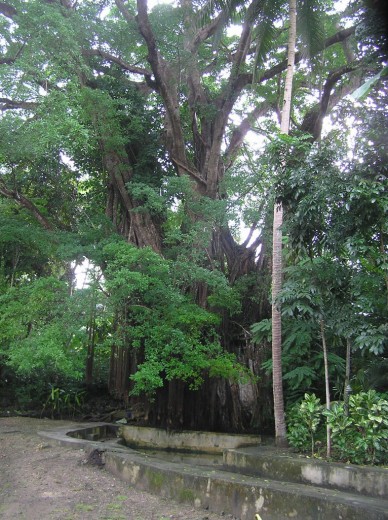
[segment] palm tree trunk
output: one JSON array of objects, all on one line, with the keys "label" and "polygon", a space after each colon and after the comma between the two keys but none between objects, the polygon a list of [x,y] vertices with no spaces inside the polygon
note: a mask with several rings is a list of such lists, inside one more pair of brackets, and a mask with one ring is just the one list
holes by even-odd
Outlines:
[{"label": "palm tree trunk", "polygon": [[287,60],[288,60],[286,77],[285,82],[283,105],[281,115],[280,132],[284,134],[289,134],[290,117],[292,102],[292,91],[294,72],[296,37],[296,0],[289,0],[289,14],[290,22],[288,44],[288,53]]},{"label": "palm tree trunk", "polygon": [[346,351],[346,360],[345,371],[344,394],[344,405],[345,415],[348,416],[349,412],[349,407],[350,385],[350,376],[351,354],[351,343],[349,338],[347,338],[346,343],[347,344]]},{"label": "palm tree trunk", "polygon": [[[330,410],[331,406],[330,391],[329,381],[328,358],[328,353],[327,349],[326,338],[324,328],[324,322],[321,318],[320,323],[323,352],[324,362],[325,380],[326,402],[326,409]],[[330,458],[331,454],[331,432],[330,427],[328,423],[328,418],[327,420],[327,458]]]},{"label": "palm tree trunk", "polygon": [[[286,427],[284,409],[283,387],[282,380],[282,366],[281,355],[282,345],[281,312],[280,307],[276,300],[282,284],[282,232],[281,228],[283,221],[283,210],[281,202],[274,206],[273,239],[272,289],[272,350],[273,372],[273,386],[275,429],[276,445],[282,446],[287,444],[286,435]],[[284,93],[284,98],[281,117],[280,131],[285,134],[289,133],[291,107],[292,97],[292,88],[294,71],[295,55],[296,33],[296,0],[289,0],[289,16],[290,22],[288,44],[288,61]]]}]

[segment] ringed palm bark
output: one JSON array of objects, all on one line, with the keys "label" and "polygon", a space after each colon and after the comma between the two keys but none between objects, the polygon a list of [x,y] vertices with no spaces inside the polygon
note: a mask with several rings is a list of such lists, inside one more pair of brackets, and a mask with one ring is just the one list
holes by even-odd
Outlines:
[{"label": "ringed palm bark", "polygon": [[[274,205],[273,239],[272,282],[272,349],[273,371],[273,389],[276,445],[287,445],[286,436],[286,429],[284,409],[283,387],[282,380],[282,342],[281,311],[277,302],[276,298],[281,288],[282,282],[282,236],[283,210],[282,203],[280,202]],[[289,28],[287,66],[287,70],[285,82],[283,105],[281,115],[280,131],[284,134],[289,134],[291,104],[292,102],[292,88],[294,72],[296,37],[296,0],[289,0]]]}]

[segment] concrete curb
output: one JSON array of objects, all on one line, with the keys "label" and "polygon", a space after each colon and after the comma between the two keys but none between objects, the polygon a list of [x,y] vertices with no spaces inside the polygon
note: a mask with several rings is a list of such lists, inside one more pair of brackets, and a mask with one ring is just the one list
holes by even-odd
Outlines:
[{"label": "concrete curb", "polygon": [[73,428],[64,428],[38,433],[54,442],[59,444],[89,451],[97,448],[104,451],[105,468],[138,489],[146,490],[164,497],[191,504],[199,508],[205,508],[218,513],[231,513],[241,520],[254,520],[257,513],[262,520],[282,520],[289,518],[308,520],[388,520],[388,501],[301,484],[272,480],[217,470],[211,470],[191,465],[165,462],[158,459],[118,445],[116,440],[101,442],[72,437],[67,434],[78,436],[80,430],[87,430],[91,436],[100,429],[115,426],[103,424],[75,424]]},{"label": "concrete curb", "polygon": [[237,475],[222,471],[201,470],[195,467],[176,464],[162,463],[156,459],[143,457],[135,453],[127,454],[106,452],[105,457],[106,467],[111,472],[141,490],[146,490],[164,497],[192,504],[219,513],[230,513],[242,520],[253,520],[258,513],[263,520],[283,520],[288,517],[306,520],[331,520],[335,519],[350,520],[379,520],[388,519],[388,502],[380,503],[370,497],[356,497],[355,495],[299,484],[266,480],[259,478]]},{"label": "concrete curb", "polygon": [[302,457],[285,452],[281,455],[273,449],[258,448],[248,448],[228,450],[224,451],[224,464],[231,470],[239,473],[253,475],[268,479],[285,480],[297,483],[308,484],[350,492],[380,498],[388,499],[388,470],[376,467],[364,467],[330,462]]}]

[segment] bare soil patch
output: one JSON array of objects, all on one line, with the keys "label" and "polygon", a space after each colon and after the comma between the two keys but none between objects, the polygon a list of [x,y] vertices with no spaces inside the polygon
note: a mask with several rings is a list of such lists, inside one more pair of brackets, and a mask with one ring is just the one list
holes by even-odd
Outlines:
[{"label": "bare soil patch", "polygon": [[37,431],[69,425],[69,421],[53,421],[46,419],[36,419],[21,417],[0,418],[0,519],[5,520],[89,520],[165,520],[170,519],[181,520],[231,520],[233,516],[214,514],[137,490],[113,476],[102,467],[86,464],[85,451],[57,446],[38,436]]}]

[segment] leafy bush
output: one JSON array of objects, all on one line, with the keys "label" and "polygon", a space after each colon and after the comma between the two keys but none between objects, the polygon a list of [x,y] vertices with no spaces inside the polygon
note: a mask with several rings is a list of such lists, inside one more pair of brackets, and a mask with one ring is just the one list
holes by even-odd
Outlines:
[{"label": "leafy bush", "polygon": [[287,435],[290,445],[301,451],[308,451],[309,447],[311,447],[311,455],[314,456],[314,448],[315,436],[322,419],[322,412],[323,408],[318,398],[313,394],[308,394],[306,393],[303,401],[293,406],[289,415],[288,428],[288,435]]},{"label": "leafy bush", "polygon": [[346,413],[344,402],[334,404],[331,410],[325,412],[332,432],[332,445],[336,459],[359,464],[383,464],[388,462],[388,401],[380,397],[376,391],[372,390],[350,396],[349,400],[348,413]]},{"label": "leafy bush", "polygon": [[[107,363],[110,353],[103,344],[109,319],[108,313],[92,313],[92,309],[96,307],[97,298],[92,289],[77,291],[70,295],[66,283],[51,276],[30,280],[26,279],[23,284],[9,288],[7,292],[0,295],[0,363],[10,375],[9,380],[6,385],[8,394],[12,395],[15,406],[23,410],[37,408],[41,408],[47,399],[47,389],[51,384],[62,389],[72,385],[77,386],[84,376],[85,361],[89,337],[88,330],[92,317],[94,321],[94,341],[97,347],[95,358],[99,380],[107,381]],[[61,395],[62,403],[66,399]]]},{"label": "leafy bush", "polygon": [[145,393],[152,397],[167,381],[178,380],[185,381],[191,389],[198,389],[203,382],[206,373],[211,377],[244,378],[248,372],[237,361],[233,355],[223,351],[218,335],[219,316],[195,304],[190,294],[183,294],[176,277],[175,264],[163,258],[149,248],[137,248],[125,242],[110,244],[104,248],[106,267],[106,289],[111,292],[110,302],[116,314],[116,329],[109,339],[112,345],[130,345],[140,351],[143,358],[135,373],[131,375],[131,395],[138,395]]},{"label": "leafy bush", "polygon": [[[54,277],[43,277],[18,287],[13,287],[5,294],[0,296],[0,351],[4,356],[4,363],[13,370],[18,377],[34,377],[48,383],[63,378],[81,379],[82,375],[83,364],[82,353],[75,347],[74,342],[86,320],[82,315],[83,309],[82,303],[69,297],[66,283],[59,281]],[[81,335],[86,336],[84,331]]]},{"label": "leafy bush", "polygon": [[71,388],[68,390],[51,385],[50,392],[44,404],[41,415],[49,413],[52,419],[57,417],[70,416],[74,418],[75,414],[80,411],[81,407],[82,407],[86,391],[75,388]]},{"label": "leafy bush", "polygon": [[332,456],[334,460],[358,464],[386,464],[388,460],[388,401],[383,398],[373,389],[350,396],[347,411],[343,402],[334,403],[329,411],[324,408],[317,397],[313,394],[305,394],[304,400],[292,408],[288,418],[288,438],[290,445],[303,452],[310,451],[314,456],[314,439],[324,437],[324,418],[326,418],[331,430]]}]

